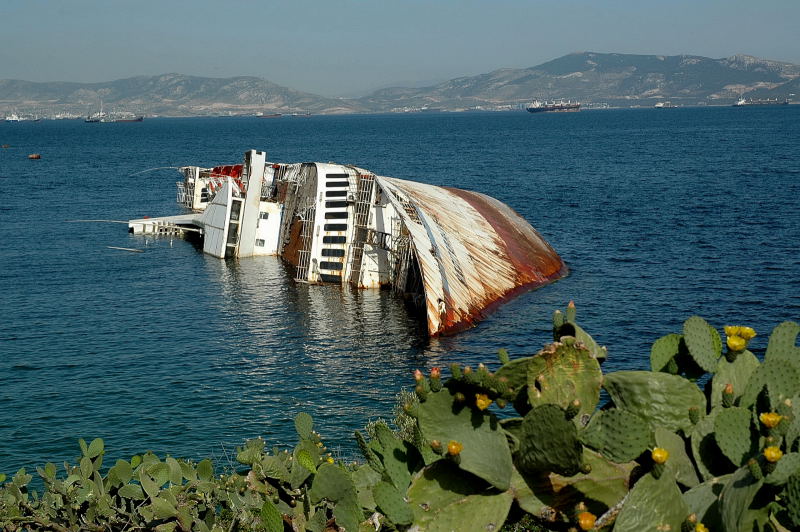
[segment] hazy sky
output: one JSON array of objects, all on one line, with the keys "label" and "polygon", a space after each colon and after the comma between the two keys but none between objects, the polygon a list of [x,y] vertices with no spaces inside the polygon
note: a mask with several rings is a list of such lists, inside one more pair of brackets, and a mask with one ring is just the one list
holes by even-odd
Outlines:
[{"label": "hazy sky", "polygon": [[693,54],[719,58],[741,53],[800,64],[800,0],[464,0],[309,0],[263,1],[229,0],[0,0],[0,79],[22,79],[34,81],[107,81],[126,77],[174,72],[211,77],[254,75],[296,89],[329,96],[360,94],[382,86],[428,83],[505,68],[531,67],[574,51],[587,51],[674,55]]}]

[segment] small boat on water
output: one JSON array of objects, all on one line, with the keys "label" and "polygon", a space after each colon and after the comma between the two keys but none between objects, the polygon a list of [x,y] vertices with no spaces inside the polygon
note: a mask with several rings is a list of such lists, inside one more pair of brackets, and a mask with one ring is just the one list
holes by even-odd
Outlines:
[{"label": "small boat on water", "polygon": [[531,113],[554,112],[575,112],[580,111],[581,103],[576,101],[574,102],[570,100],[558,99],[560,100],[545,101],[535,100],[526,107],[526,110]]},{"label": "small boat on water", "polygon": [[256,116],[259,118],[266,118],[264,119],[273,118],[279,118],[283,116],[281,113],[272,113],[266,114],[262,113],[258,113]]},{"label": "small boat on water", "polygon": [[242,163],[205,168],[190,166],[180,168],[184,178],[178,182],[178,203],[188,211],[182,215],[129,220],[129,231],[135,234],[185,235],[199,237],[204,253],[220,258],[239,258],[262,255],[277,255],[293,267],[295,282],[367,289],[390,288],[418,308],[425,317],[430,336],[454,333],[473,326],[500,303],[522,292],[550,283],[567,274],[567,267],[557,253],[529,223],[504,203],[481,193],[376,175],[370,171],[351,165],[328,163],[269,163],[263,151],[249,150]]}]

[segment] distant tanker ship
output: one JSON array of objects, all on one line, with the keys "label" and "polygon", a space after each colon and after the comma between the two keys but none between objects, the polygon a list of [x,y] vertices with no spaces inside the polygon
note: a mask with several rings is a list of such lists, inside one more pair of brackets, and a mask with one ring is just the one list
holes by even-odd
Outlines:
[{"label": "distant tanker ship", "polygon": [[532,113],[549,112],[576,112],[580,110],[581,103],[568,100],[559,99],[561,100],[543,101],[535,100],[526,108],[528,112]]},{"label": "distant tanker ship", "polygon": [[774,98],[754,99],[741,97],[732,105],[736,107],[747,106],[772,105],[770,106],[779,105],[788,105],[789,103],[788,99],[780,100],[778,98]]}]

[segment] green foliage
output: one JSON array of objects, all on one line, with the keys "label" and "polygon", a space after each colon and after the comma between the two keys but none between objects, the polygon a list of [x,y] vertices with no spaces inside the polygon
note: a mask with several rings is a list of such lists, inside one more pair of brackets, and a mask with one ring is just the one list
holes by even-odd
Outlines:
[{"label": "green foliage", "polygon": [[[618,371],[603,375],[599,363],[607,354],[577,323],[575,306],[553,315],[554,342],[532,356],[514,359],[501,349],[497,372],[482,364],[475,369],[453,364],[449,380],[435,367],[428,376],[418,372],[414,392],[402,391],[393,426],[378,420],[354,436],[367,464],[335,464],[307,413],[295,418],[298,441],[294,448],[268,451],[262,439],[247,440],[235,453],[244,470],[219,474],[209,459],[197,463],[148,452],[104,465],[107,450],[102,439],[79,440],[80,456],[61,470],[51,463],[35,469],[45,486],[41,495],[29,489],[33,476],[21,469],[9,479],[0,473],[0,530],[104,530],[139,529],[169,531],[265,530],[269,531],[464,530],[575,529],[579,512],[596,515],[596,529],[617,532],[686,529],[690,512],[710,530],[791,530],[800,528],[800,351],[796,344],[800,326],[788,321],[774,328],[763,363],[745,349],[723,358],[721,335],[699,316],[687,319],[680,333],[657,338],[650,352],[651,371]],[[501,421],[494,410],[510,404],[516,411]],[[597,410],[601,383],[611,401]],[[707,382],[704,394],[695,382]]]},{"label": "green foliage", "polygon": [[636,414],[627,410],[614,408],[609,410],[601,411],[596,414],[581,435],[581,440],[588,446],[600,452],[609,459],[619,463],[634,460],[648,448],[652,446],[653,440],[652,430],[645,420]]},{"label": "green foliage", "polygon": [[616,521],[614,528],[615,532],[638,532],[646,530],[680,530],[683,522],[689,514],[687,506],[683,499],[681,491],[673,479],[666,475],[657,478],[649,474],[641,478],[630,492]]}]

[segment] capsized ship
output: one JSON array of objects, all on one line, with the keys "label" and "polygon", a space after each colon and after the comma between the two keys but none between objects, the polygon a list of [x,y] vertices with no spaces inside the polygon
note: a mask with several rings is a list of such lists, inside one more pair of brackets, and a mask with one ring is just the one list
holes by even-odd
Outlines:
[{"label": "capsized ship", "polygon": [[184,179],[178,183],[178,203],[187,208],[188,214],[128,221],[131,233],[172,234],[192,233],[201,237],[204,252],[220,258],[278,255],[294,267],[296,282],[333,284],[367,289],[389,287],[422,309],[430,336],[450,334],[473,326],[497,305],[516,294],[554,281],[568,273],[564,262],[535,229],[507,205],[481,193],[387,177],[350,165],[327,163],[270,163],[264,151],[246,151],[243,164],[203,168],[192,166],[180,168]]}]

